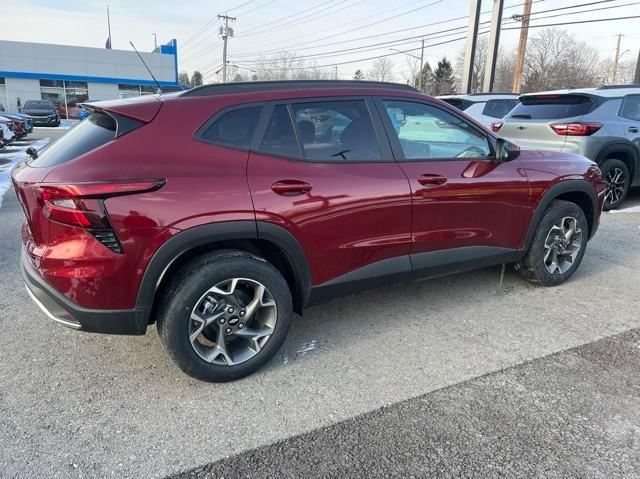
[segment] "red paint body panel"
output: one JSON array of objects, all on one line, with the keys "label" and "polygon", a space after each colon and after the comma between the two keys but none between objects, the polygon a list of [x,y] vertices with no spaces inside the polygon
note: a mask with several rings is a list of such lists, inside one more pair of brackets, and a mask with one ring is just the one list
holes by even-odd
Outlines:
[{"label": "red paint body panel", "polygon": [[[413,217],[412,221],[413,237],[412,253],[417,253],[468,246],[492,246],[516,249],[521,247],[523,237],[532,215],[526,171],[518,160],[506,163],[489,160],[475,160],[461,159],[453,161],[428,161],[402,162],[401,166],[410,181],[413,198]],[[436,175],[447,180],[443,185],[423,186],[417,179],[422,175]]]},{"label": "red paint body panel", "polygon": [[[407,180],[397,163],[318,163],[306,161],[292,160],[253,153],[249,162],[248,177],[258,220],[272,222],[283,226],[297,238],[305,251],[311,269],[313,285],[325,282],[352,270],[383,259],[409,254],[411,241],[410,235],[411,201]],[[272,192],[272,183],[289,179],[301,180],[313,186],[309,193],[296,196],[282,196]]]}]

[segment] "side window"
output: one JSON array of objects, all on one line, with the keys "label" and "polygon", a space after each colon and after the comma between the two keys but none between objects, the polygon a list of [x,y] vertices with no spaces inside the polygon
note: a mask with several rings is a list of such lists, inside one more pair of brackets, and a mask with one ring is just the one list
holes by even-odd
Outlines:
[{"label": "side window", "polygon": [[261,112],[262,106],[247,106],[249,107],[237,108],[224,113],[218,118],[200,134],[200,138],[205,141],[244,149],[250,147],[252,137]]},{"label": "side window", "polygon": [[623,117],[632,120],[640,122],[640,95],[628,95],[624,100],[620,114]]},{"label": "side window", "polygon": [[433,159],[481,158],[491,156],[491,150],[487,137],[466,122],[443,110],[426,104],[406,101],[384,101],[384,105],[389,118],[396,132],[406,160]]},{"label": "side window", "polygon": [[275,108],[264,136],[260,149],[263,152],[276,155],[300,157],[301,155],[292,122],[286,105],[277,105]]},{"label": "side window", "polygon": [[304,158],[314,161],[379,161],[381,156],[373,124],[365,100],[339,100],[292,104],[296,123],[303,149]]},{"label": "side window", "polygon": [[500,119],[507,115],[519,102],[517,99],[495,99],[487,101],[483,111],[484,115],[495,118]]}]

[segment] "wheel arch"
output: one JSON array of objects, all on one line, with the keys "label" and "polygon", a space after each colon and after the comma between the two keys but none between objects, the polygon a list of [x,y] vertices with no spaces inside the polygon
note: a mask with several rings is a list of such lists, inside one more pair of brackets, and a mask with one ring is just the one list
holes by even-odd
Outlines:
[{"label": "wheel arch", "polygon": [[163,288],[173,273],[193,258],[206,252],[221,249],[236,249],[246,251],[265,258],[281,272],[290,287],[295,311],[300,313],[307,301],[311,284],[309,267],[303,249],[293,235],[282,227],[269,223],[250,221],[228,221],[197,226],[178,233],[164,243],[154,254],[145,271],[137,296],[136,307],[149,311],[148,324],[154,323],[155,309]]},{"label": "wheel arch", "polygon": [[634,145],[629,141],[618,141],[616,142],[606,144],[599,152],[594,160],[598,165],[602,165],[607,159],[617,159],[625,163],[629,169],[631,183],[640,170],[640,155]]},{"label": "wheel arch", "polygon": [[583,211],[587,220],[589,228],[589,238],[592,237],[598,224],[598,200],[595,188],[587,180],[565,180],[550,187],[546,192],[538,204],[534,213],[525,237],[523,251],[528,250],[542,217],[553,200],[562,200],[569,201],[579,206]]}]

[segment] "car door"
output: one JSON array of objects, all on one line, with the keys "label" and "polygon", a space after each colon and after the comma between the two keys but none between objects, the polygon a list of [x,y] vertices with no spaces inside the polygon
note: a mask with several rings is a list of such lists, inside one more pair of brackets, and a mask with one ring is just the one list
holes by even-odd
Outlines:
[{"label": "car door", "polygon": [[[634,145],[640,157],[640,94],[635,94],[633,95],[627,95],[624,99],[621,106],[619,115],[623,123],[624,134]],[[635,174],[640,175],[639,167]]]},{"label": "car door", "polygon": [[517,159],[510,162],[500,162],[495,159],[493,139],[489,134],[453,111],[431,102],[396,98],[378,98],[376,102],[390,137],[393,150],[410,183],[413,201],[411,258],[416,270],[458,263],[469,266],[495,262],[501,258],[512,259],[515,251],[521,247],[525,229],[531,216],[528,182],[525,170]]},{"label": "car door", "polygon": [[276,102],[268,105],[262,126],[264,133],[259,132],[261,140],[256,150],[251,153],[248,168],[248,179],[257,219],[282,226],[292,233],[304,249],[311,272],[313,285],[333,285],[362,283],[379,281],[384,276],[410,274],[410,247],[411,195],[406,177],[393,157],[378,116],[369,113],[376,108],[367,97],[340,97]]}]

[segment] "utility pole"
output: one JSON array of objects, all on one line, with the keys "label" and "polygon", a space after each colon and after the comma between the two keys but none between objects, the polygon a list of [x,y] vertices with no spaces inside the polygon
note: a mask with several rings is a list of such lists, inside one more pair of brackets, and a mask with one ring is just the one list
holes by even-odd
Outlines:
[{"label": "utility pole", "polygon": [[611,85],[615,85],[617,80],[617,73],[620,53],[621,39],[622,35],[618,33],[617,38],[617,42],[613,62],[611,80]]},{"label": "utility pole", "polygon": [[336,64],[334,71],[334,79],[337,80],[338,80],[338,67]]},{"label": "utility pole", "polygon": [[493,10],[491,24],[489,44],[487,56],[487,60],[485,68],[483,86],[483,92],[492,92],[495,76],[495,72],[498,53],[503,8],[504,0],[494,0],[493,5]]},{"label": "utility pole", "polygon": [[220,36],[223,41],[223,64],[222,68],[223,74],[223,82],[227,82],[227,44],[228,38],[233,37],[234,33],[232,28],[229,27],[229,20],[233,21],[237,18],[219,14],[218,18],[224,21],[224,25],[220,27],[219,32]]},{"label": "utility pole", "polygon": [[470,6],[469,25],[467,35],[467,40],[465,50],[464,65],[462,81],[462,85],[463,93],[471,93],[476,45],[478,33],[481,0],[470,0]]},{"label": "utility pole", "polygon": [[[522,76],[526,50],[532,5],[532,0],[525,0],[524,10],[522,17],[522,23],[517,53],[512,86],[512,93],[520,93],[521,89]],[[514,15],[514,19],[518,20],[518,17]]]},{"label": "utility pole", "polygon": [[157,34],[152,32],[151,35],[153,35],[154,39],[154,51],[157,50],[158,47],[157,42]]},{"label": "utility pole", "polygon": [[637,63],[635,71],[634,82],[635,85],[640,84],[640,51],[639,51]]},{"label": "utility pole", "polygon": [[420,91],[424,91],[423,84],[423,79],[424,57],[424,36],[422,39],[421,46],[420,63],[420,67],[418,79],[418,88]]}]

